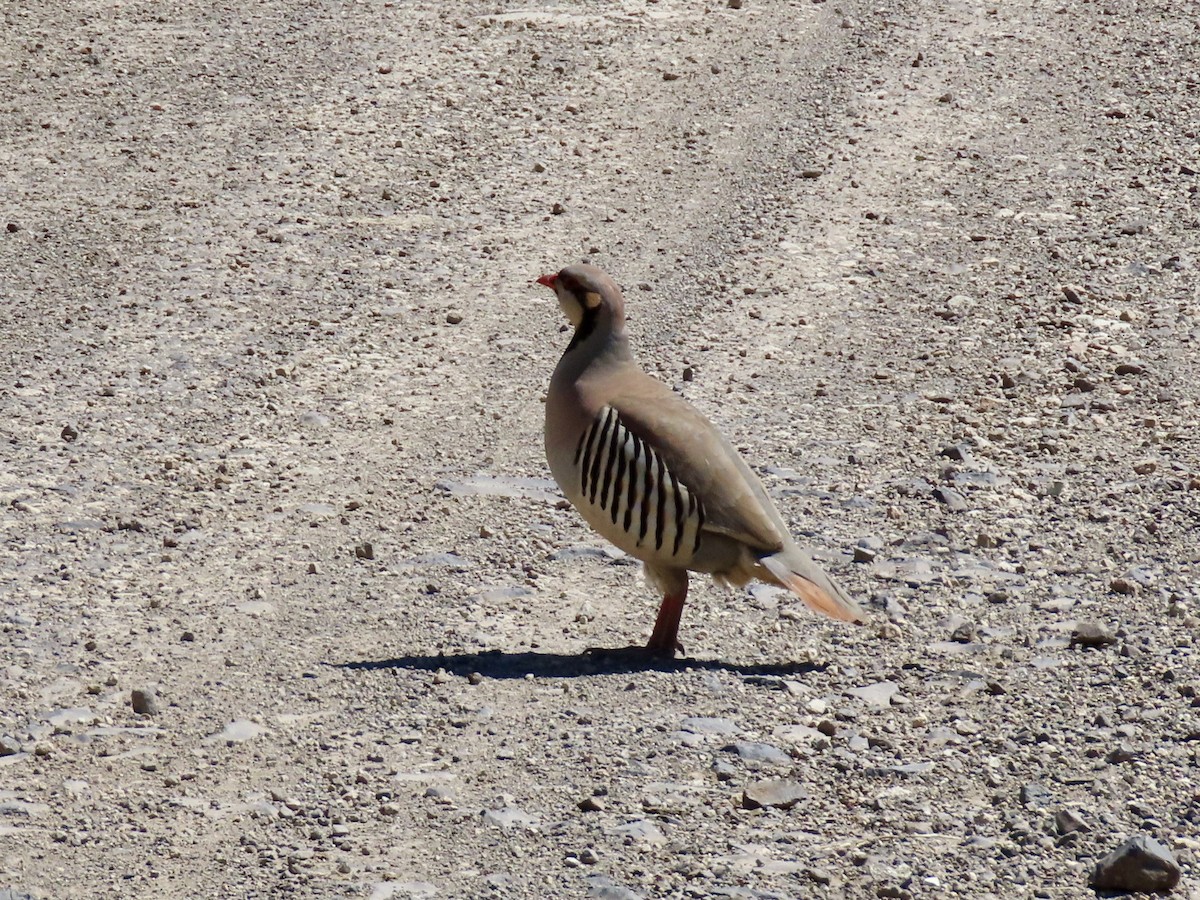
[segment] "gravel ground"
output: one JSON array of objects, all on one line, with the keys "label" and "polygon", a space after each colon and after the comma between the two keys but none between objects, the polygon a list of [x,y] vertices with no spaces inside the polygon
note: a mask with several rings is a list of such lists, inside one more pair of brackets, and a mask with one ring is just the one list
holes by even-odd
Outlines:
[{"label": "gravel ground", "polygon": [[[237,6],[53,1],[6,6],[0,36],[0,503],[0,897],[980,898],[1088,898],[1095,861],[1138,835],[1158,840],[1183,872],[1174,896],[1200,897],[1200,439],[1200,34],[1186,2],[879,0],[576,3],[562,6],[269,0]],[[658,603],[636,568],[587,530],[550,483],[540,444],[545,384],[569,336],[552,298],[531,279],[586,258],[624,283],[641,361],[711,415],[759,470],[794,531],[872,612],[861,629],[815,619],[792,597],[762,586],[738,595],[697,583],[682,622],[688,659],[643,669],[581,654],[646,639]]]}]

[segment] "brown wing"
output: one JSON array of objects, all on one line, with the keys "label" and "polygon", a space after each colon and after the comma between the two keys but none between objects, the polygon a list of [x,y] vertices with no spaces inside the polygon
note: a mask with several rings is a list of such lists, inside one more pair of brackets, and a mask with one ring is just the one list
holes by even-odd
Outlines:
[{"label": "brown wing", "polygon": [[615,408],[626,427],[658,452],[667,468],[701,500],[705,514],[703,530],[726,534],[763,553],[781,551],[787,538],[786,528],[760,482],[727,439],[699,411],[664,385],[639,371],[638,378],[621,379],[630,382],[603,390],[607,404]]}]

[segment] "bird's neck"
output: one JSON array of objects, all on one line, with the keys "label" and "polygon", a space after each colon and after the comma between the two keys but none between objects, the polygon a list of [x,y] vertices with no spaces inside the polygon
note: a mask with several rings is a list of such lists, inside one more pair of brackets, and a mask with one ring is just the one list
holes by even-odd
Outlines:
[{"label": "bird's neck", "polygon": [[623,322],[614,324],[586,316],[579,324],[554,373],[555,380],[575,380],[588,370],[631,361],[632,355]]}]

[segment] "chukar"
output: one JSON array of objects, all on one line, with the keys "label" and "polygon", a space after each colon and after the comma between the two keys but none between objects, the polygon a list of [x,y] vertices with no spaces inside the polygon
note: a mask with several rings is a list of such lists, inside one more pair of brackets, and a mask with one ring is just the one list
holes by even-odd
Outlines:
[{"label": "chukar", "polygon": [[579,264],[539,278],[536,282],[552,289],[575,332],[552,376],[546,405],[545,446],[550,469],[565,495],[588,523],[606,539],[643,562],[648,577],[665,594],[647,649],[653,655],[672,657],[678,647],[678,626],[688,590],[688,571],[709,573],[717,582],[741,587],[754,578],[792,590],[810,607],[833,618],[851,622],[863,622],[861,608],[796,545],[762,485],[728,440],[692,405],[636,366],[626,335],[622,294],[612,278],[594,266]]}]

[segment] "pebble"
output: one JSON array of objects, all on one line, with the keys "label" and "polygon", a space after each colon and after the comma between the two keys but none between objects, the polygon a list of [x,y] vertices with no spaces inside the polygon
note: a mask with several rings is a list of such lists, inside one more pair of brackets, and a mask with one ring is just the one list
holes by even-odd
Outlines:
[{"label": "pebble", "polygon": [[425,790],[423,796],[441,803],[448,804],[453,803],[456,799],[456,794],[452,788],[440,786],[431,786]]},{"label": "pebble", "polygon": [[935,487],[932,493],[934,498],[946,505],[951,512],[962,512],[969,509],[969,505],[963,495],[954,489],[945,487]]},{"label": "pebble", "polygon": [[892,697],[899,689],[896,683],[888,681],[883,681],[857,688],[848,689],[848,693],[863,700],[870,706],[880,708],[890,706]]},{"label": "pebble", "polygon": [[1089,881],[1090,886],[1097,891],[1107,890],[1152,893],[1169,891],[1177,885],[1180,879],[1180,868],[1170,851],[1155,839],[1145,835],[1141,835],[1125,842],[1097,863]]},{"label": "pebble", "polygon": [[1078,646],[1088,648],[1098,648],[1108,646],[1116,643],[1116,637],[1104,626],[1097,623],[1083,622],[1076,624],[1072,634],[1070,643],[1072,647]]},{"label": "pebble", "polygon": [[1019,793],[1020,801],[1024,806],[1043,807],[1049,804],[1052,800],[1052,796],[1049,790],[1044,786],[1038,783],[1029,783],[1021,787]]},{"label": "pebble", "polygon": [[687,717],[681,723],[681,730],[694,734],[730,735],[736,733],[738,729],[735,723],[727,718],[711,717]]},{"label": "pebble", "polygon": [[516,826],[527,828],[535,828],[539,821],[533,816],[516,807],[509,806],[496,810],[485,810],[482,814],[482,820],[484,824],[496,826],[507,829]]},{"label": "pebble", "polygon": [[131,705],[134,712],[140,715],[158,715],[161,711],[161,706],[156,689],[150,685],[144,688],[136,688],[131,691]]},{"label": "pebble", "polygon": [[605,810],[605,804],[601,798],[594,796],[589,796],[578,802],[577,806],[581,811],[588,812],[599,812]]},{"label": "pebble", "polygon": [[463,315],[458,312],[449,312],[446,316],[446,323],[452,325],[460,324],[463,320]]},{"label": "pebble", "polygon": [[0,757],[15,755],[21,751],[21,744],[12,735],[0,735]]},{"label": "pebble", "polygon": [[808,797],[808,790],[798,782],[790,779],[769,779],[748,784],[743,790],[742,805],[745,809],[771,808],[789,809]]},{"label": "pebble", "polygon": [[643,896],[603,875],[594,875],[587,878],[589,887],[587,896],[599,900],[643,900]]},{"label": "pebble", "polygon": [[1135,595],[1138,591],[1138,586],[1136,582],[1130,579],[1123,577],[1118,577],[1111,580],[1110,585],[1110,590],[1114,593],[1125,595]]},{"label": "pebble", "polygon": [[625,839],[628,842],[645,842],[656,845],[666,843],[666,839],[662,831],[652,822],[646,819],[638,819],[612,828],[609,833],[613,836]]},{"label": "pebble", "polygon": [[1067,810],[1061,810],[1055,814],[1054,819],[1055,828],[1058,834],[1065,835],[1077,832],[1090,830],[1086,824],[1078,815],[1071,811]]},{"label": "pebble", "polygon": [[718,759],[713,762],[712,769],[718,780],[725,782],[733,780],[736,776],[738,771],[732,764],[723,759]]},{"label": "pebble", "polygon": [[790,755],[781,749],[771,744],[760,742],[739,741],[721,748],[725,751],[736,753],[738,757],[744,761],[766,763],[778,765],[791,765],[792,759]]},{"label": "pebble", "polygon": [[230,722],[219,732],[210,735],[204,739],[206,743],[224,742],[228,744],[234,744],[250,740],[268,731],[264,726],[246,719],[238,719]]}]

